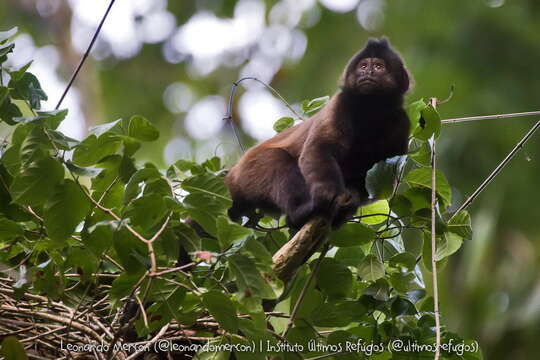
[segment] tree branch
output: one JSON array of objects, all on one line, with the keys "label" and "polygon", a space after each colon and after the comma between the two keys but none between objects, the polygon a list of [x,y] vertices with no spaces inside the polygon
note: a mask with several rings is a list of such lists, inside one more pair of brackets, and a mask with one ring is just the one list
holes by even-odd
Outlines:
[{"label": "tree branch", "polygon": [[299,267],[315,252],[326,237],[330,230],[330,226],[327,220],[322,217],[315,217],[305,224],[295,236],[278,250],[272,258],[274,263],[273,268],[278,278],[287,283],[296,272]]}]

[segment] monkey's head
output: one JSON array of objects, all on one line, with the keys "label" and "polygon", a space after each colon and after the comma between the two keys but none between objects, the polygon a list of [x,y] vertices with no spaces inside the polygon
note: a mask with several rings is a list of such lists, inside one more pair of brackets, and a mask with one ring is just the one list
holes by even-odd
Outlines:
[{"label": "monkey's head", "polygon": [[379,39],[370,39],[364,48],[357,53],[349,62],[345,70],[343,77],[342,90],[348,92],[360,95],[403,95],[409,88],[410,82],[408,73],[399,54],[392,49],[386,37]]}]

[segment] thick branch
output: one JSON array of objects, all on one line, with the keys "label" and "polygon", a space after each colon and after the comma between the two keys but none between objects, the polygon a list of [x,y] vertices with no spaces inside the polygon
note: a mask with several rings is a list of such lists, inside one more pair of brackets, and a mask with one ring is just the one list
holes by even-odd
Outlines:
[{"label": "thick branch", "polygon": [[319,247],[323,242],[330,230],[329,222],[324,217],[315,217],[305,224],[296,235],[274,254],[273,259],[274,264],[273,268],[278,278],[285,282],[291,279],[298,269]]}]

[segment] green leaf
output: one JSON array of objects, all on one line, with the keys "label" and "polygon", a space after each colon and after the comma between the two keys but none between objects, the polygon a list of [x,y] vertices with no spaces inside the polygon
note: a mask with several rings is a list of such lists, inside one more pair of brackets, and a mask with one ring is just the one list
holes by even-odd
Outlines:
[{"label": "green leaf", "polygon": [[56,129],[60,124],[64,120],[68,113],[68,109],[61,109],[63,110],[41,111],[37,111],[37,116],[27,117],[17,117],[12,120],[16,122],[22,124],[35,123],[43,124],[46,128],[51,129]]},{"label": "green leaf", "polygon": [[0,64],[6,61],[7,59],[6,55],[12,52],[15,47],[15,44],[11,43],[4,45],[0,45]]},{"label": "green leaf", "polygon": [[232,202],[230,198],[228,190],[225,185],[222,178],[208,173],[196,175],[186,179],[182,182],[182,188],[192,194],[197,194],[197,193],[209,195],[215,197],[219,201],[224,203],[228,208]]},{"label": "green leaf", "polygon": [[144,271],[137,273],[130,273],[124,272],[112,282],[110,291],[109,292],[109,296],[114,303],[122,298],[130,295],[135,285],[139,282],[140,278],[144,275]]},{"label": "green leaf", "polygon": [[128,273],[138,273],[143,270],[145,270],[149,267],[148,248],[143,242],[136,238],[124,227],[120,227],[113,233],[113,246],[114,248],[120,263]]},{"label": "green leaf", "polygon": [[161,178],[161,175],[157,169],[153,167],[148,167],[139,170],[134,173],[129,180],[126,186],[124,197],[124,203],[126,204],[135,198],[136,198],[140,190],[139,184],[144,181]]},{"label": "green leaf", "polygon": [[332,258],[323,258],[320,265],[319,270],[316,274],[317,284],[330,298],[343,298],[351,294],[352,286],[352,274],[348,267]]},{"label": "green leaf", "polygon": [[434,136],[435,140],[440,135],[441,125],[441,120],[439,115],[436,109],[429,103],[425,108],[421,110],[421,116],[419,120],[419,125],[412,133],[415,138],[426,141],[427,140]]},{"label": "green leaf", "polygon": [[279,119],[274,123],[273,128],[278,133],[284,130],[293,126],[294,124],[294,119],[291,117],[283,117]]},{"label": "green leaf", "polygon": [[384,265],[377,257],[372,254],[368,254],[364,259],[358,267],[358,275],[365,281],[375,281],[379,279],[384,277],[385,273]]},{"label": "green leaf", "polygon": [[146,231],[157,225],[167,215],[168,207],[164,197],[158,194],[151,194],[135,199],[137,200],[132,201],[126,211],[125,215],[129,217],[131,225],[139,226]]},{"label": "green leaf", "polygon": [[226,207],[214,197],[204,194],[190,194],[184,198],[183,204],[186,208],[188,214],[192,217],[202,226],[205,231],[214,236],[217,236],[217,231],[216,220],[221,215],[225,215]]},{"label": "green leaf", "polygon": [[236,279],[238,287],[245,297],[249,297],[253,296],[259,298],[273,299],[277,297],[272,288],[262,277],[252,260],[242,255],[236,254],[227,258],[231,270]]},{"label": "green leaf", "polygon": [[217,172],[222,169],[221,160],[219,157],[215,156],[213,157],[208,159],[202,163],[202,166],[209,170],[213,172]]},{"label": "green leaf", "polygon": [[404,156],[396,156],[377,163],[367,172],[366,179],[366,189],[371,199],[386,199],[390,198],[394,190],[395,183],[399,172],[406,162],[407,156],[403,155]]},{"label": "green leaf", "polygon": [[11,78],[15,80],[13,81],[19,81],[24,75],[33,62],[33,59],[26,64],[22,66],[22,67],[15,71],[11,71],[10,74]]},{"label": "green leaf", "polygon": [[348,266],[352,266],[356,267],[361,263],[365,256],[365,255],[361,247],[347,247],[345,248],[338,248],[338,249],[334,257],[334,259],[343,264]]},{"label": "green leaf", "polygon": [[[431,168],[419,168],[411,171],[405,176],[404,181],[408,183],[411,186],[416,186],[431,189],[432,181],[432,173]],[[436,187],[437,193],[440,197],[444,206],[449,206],[451,203],[451,190],[450,186],[443,173],[438,170],[436,172]]]},{"label": "green leaf", "polygon": [[73,162],[78,165],[83,166],[90,166],[96,164],[105,157],[116,153],[120,146],[122,140],[107,133],[97,137],[93,134],[89,136],[76,146],[73,155]]},{"label": "green leaf", "polygon": [[54,130],[47,130],[47,132],[51,141],[55,144],[57,148],[64,150],[69,150],[76,146],[80,143],[78,140],[74,139],[63,134],[62,132]]},{"label": "green leaf", "polygon": [[315,326],[326,327],[341,327],[349,325],[350,321],[348,314],[343,313],[335,304],[331,303],[325,303],[314,310],[311,314],[311,320]]},{"label": "green leaf", "polygon": [[44,209],[44,224],[48,234],[51,239],[58,242],[67,240],[73,233],[78,225],[88,213],[90,209],[90,202],[79,186],[73,180],[65,179],[63,183],[57,185],[53,194],[45,204]]},{"label": "green leaf", "polygon": [[150,121],[145,118],[137,115],[130,118],[128,135],[142,141],[153,141],[159,138],[159,132]]},{"label": "green leaf", "polygon": [[461,246],[463,242],[463,237],[451,232],[447,232],[442,235],[441,241],[437,245],[435,260],[439,261],[451,255],[457,251]]},{"label": "green leaf", "polygon": [[20,154],[20,158],[22,166],[24,167],[32,162],[44,157],[49,156],[52,146],[43,128],[39,126],[35,126],[26,137],[23,142],[21,146]]},{"label": "green leaf", "polygon": [[[1,344],[1,352],[5,359],[6,360],[27,360],[28,358],[24,349],[23,345],[18,341],[16,337],[12,336],[8,336],[4,338]],[[0,35],[1,37],[1,32]]]},{"label": "green leaf", "polygon": [[0,87],[0,105],[2,105],[3,101],[7,98],[9,93],[9,89],[7,87],[1,86]]},{"label": "green leaf", "polygon": [[329,101],[330,97],[331,96],[325,96],[321,97],[315,98],[311,100],[306,100],[303,102],[301,107],[303,112],[307,114],[313,113],[321,108]]},{"label": "green leaf", "polygon": [[408,273],[404,273],[398,272],[400,273],[394,273],[390,275],[389,280],[393,288],[398,292],[404,294],[412,290],[417,289],[421,286],[416,282],[416,278],[414,274],[410,272]]},{"label": "green leaf", "polygon": [[337,230],[330,233],[329,238],[330,243],[336,246],[341,247],[346,247],[362,245],[370,242],[375,239],[375,231],[369,227],[363,224],[359,223],[347,223],[341,227]]},{"label": "green leaf", "polygon": [[9,125],[15,125],[18,123],[13,119],[22,116],[22,114],[19,108],[14,104],[13,104],[9,98],[5,98],[3,102],[0,105],[0,119],[7,123]]},{"label": "green leaf", "polygon": [[233,303],[228,296],[221,292],[215,291],[210,291],[202,295],[202,300],[203,304],[211,314],[225,330],[231,333],[236,333],[238,330],[238,320],[235,307]]},{"label": "green leaf", "polygon": [[27,205],[34,206],[43,204],[47,200],[57,184],[64,178],[64,168],[60,162],[54,158],[50,157],[45,157],[33,163],[16,176],[10,188],[10,192],[13,198],[13,201],[23,205]]},{"label": "green leaf", "polygon": [[421,111],[427,107],[427,105],[423,98],[422,98],[410,104],[406,107],[406,111],[411,125],[410,130],[411,133],[414,133],[419,126],[420,124],[421,115]]},{"label": "green leaf", "polygon": [[29,72],[25,72],[23,76],[19,80],[15,81],[12,78],[9,84],[9,88],[13,88],[11,95],[13,99],[27,100],[30,104],[33,109],[41,109],[41,101],[46,101],[48,98],[44,91],[42,89],[39,81],[33,74]]},{"label": "green leaf", "polygon": [[118,223],[115,221],[102,221],[104,222],[99,222],[89,228],[84,230],[81,235],[83,243],[85,244],[90,251],[92,251],[95,256],[100,257],[112,246],[113,240],[113,236],[114,230],[118,227]]},{"label": "green leaf", "polygon": [[217,236],[222,250],[226,249],[234,242],[246,239],[248,236],[253,235],[253,231],[238,224],[230,221],[228,217],[224,216],[219,216],[216,223],[217,229]]},{"label": "green leaf", "polygon": [[391,312],[394,317],[400,316],[403,315],[414,315],[418,312],[417,311],[413,303],[406,299],[398,296],[392,303],[391,308]]},{"label": "green leaf", "polygon": [[426,167],[430,167],[431,163],[431,153],[432,151],[430,142],[425,141],[427,142],[422,142],[420,146],[416,149],[413,151],[409,153],[409,157],[416,163],[421,166]]},{"label": "green leaf", "polygon": [[377,300],[386,302],[389,298],[390,286],[387,280],[381,278],[376,281],[369,286],[364,290],[364,294],[372,297]]},{"label": "green leaf", "polygon": [[122,125],[122,119],[117,119],[117,120],[99,125],[91,127],[90,130],[90,134],[94,134],[97,138],[106,133],[110,135],[119,135],[126,134],[123,132]]},{"label": "green leaf", "polygon": [[414,255],[408,252],[403,252],[395,255],[390,258],[389,263],[390,265],[395,267],[400,266],[404,266],[406,269],[411,270],[416,266],[416,259]]},{"label": "green leaf", "polygon": [[24,230],[22,226],[18,223],[14,221],[4,218],[0,217],[0,240],[9,240],[15,238],[24,234]]},{"label": "green leaf", "polygon": [[447,227],[448,231],[452,232],[466,239],[472,239],[472,232],[471,219],[469,213],[465,210],[463,210],[458,213],[453,215],[448,222]]},{"label": "green leaf", "polygon": [[68,251],[66,258],[66,264],[73,267],[76,273],[78,273],[83,281],[92,281],[92,275],[97,271],[98,267],[98,258],[89,250],[85,248],[79,247],[71,247]]},{"label": "green leaf", "polygon": [[359,208],[355,216],[363,216],[360,220],[363,224],[372,225],[376,225],[381,223],[387,220],[388,218],[386,214],[390,214],[390,208],[387,200],[380,200]]}]

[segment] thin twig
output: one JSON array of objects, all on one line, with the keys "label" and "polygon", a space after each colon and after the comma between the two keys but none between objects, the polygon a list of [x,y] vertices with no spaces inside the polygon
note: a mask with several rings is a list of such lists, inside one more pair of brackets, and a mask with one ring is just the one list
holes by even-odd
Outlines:
[{"label": "thin twig", "polygon": [[80,61],[77,67],[71,77],[64,91],[55,108],[56,111],[59,108],[77,76],[90,53],[105,21],[115,1],[116,0],[111,0],[111,1],[98,26],[96,30],[86,51]]},{"label": "thin twig", "polygon": [[509,118],[529,116],[533,116],[540,115],[540,111],[533,111],[529,112],[511,113],[504,114],[500,114],[481,116],[468,117],[456,118],[445,119],[441,121],[444,124],[449,124],[465,122],[481,120],[501,119],[505,118]]},{"label": "thin twig", "polygon": [[232,113],[232,107],[233,103],[236,93],[237,88],[240,84],[242,82],[246,80],[252,80],[258,82],[264,86],[268,89],[283,102],[288,109],[299,119],[303,121],[305,119],[294,110],[294,109],[277,90],[268,84],[254,77],[244,77],[234,82],[231,88],[228,105],[227,112],[223,120],[228,122],[231,126],[234,134],[239,146],[243,152],[245,152],[245,148],[241,140],[236,127],[233,122]]},{"label": "thin twig", "polygon": [[480,185],[454,213],[453,217],[458,213],[463,210],[467,208],[476,198],[491,182],[500,172],[508,163],[518,151],[522,149],[523,145],[527,142],[538,129],[540,126],[540,121],[538,121],[525,135],[508,154],[496,168],[492,172]]},{"label": "thin twig", "polygon": [[[436,257],[436,222],[437,202],[436,179],[436,140],[434,134],[432,138],[431,165],[432,170],[431,183],[431,248],[432,246],[431,256],[433,291],[435,322],[436,342],[436,346],[434,360],[438,360],[440,356],[441,332],[440,325],[439,302]],[[436,107],[436,101],[435,98],[432,102],[432,106]]]}]

